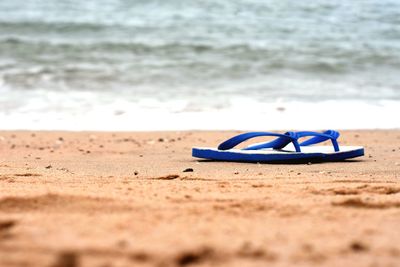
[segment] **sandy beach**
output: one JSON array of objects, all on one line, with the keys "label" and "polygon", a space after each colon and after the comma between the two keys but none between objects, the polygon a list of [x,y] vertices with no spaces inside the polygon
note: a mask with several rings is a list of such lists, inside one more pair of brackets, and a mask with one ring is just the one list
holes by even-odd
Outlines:
[{"label": "sandy beach", "polygon": [[358,160],[332,163],[290,164],[260,164],[199,161],[191,157],[191,146],[213,146],[238,132],[152,132],[144,133],[56,132],[0,131],[0,266],[41,266],[64,267],[93,266],[318,266],[400,266],[400,130],[370,131],[342,131],[341,144],[365,146],[366,155]]}]

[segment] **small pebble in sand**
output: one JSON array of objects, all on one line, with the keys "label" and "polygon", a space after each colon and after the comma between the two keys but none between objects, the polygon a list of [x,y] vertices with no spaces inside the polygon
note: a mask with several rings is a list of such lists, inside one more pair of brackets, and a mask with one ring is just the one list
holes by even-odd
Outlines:
[{"label": "small pebble in sand", "polygon": [[369,247],[364,244],[358,241],[355,241],[350,244],[350,249],[356,252],[360,252],[367,251]]},{"label": "small pebble in sand", "polygon": [[164,138],[160,138],[159,137],[158,142],[164,142],[165,141]]},{"label": "small pebble in sand", "polygon": [[48,169],[53,168],[51,167],[53,166],[49,165],[44,168]]},{"label": "small pebble in sand", "polygon": [[13,149],[17,146],[14,144],[12,146],[11,144],[11,149]]},{"label": "small pebble in sand", "polygon": [[16,225],[16,221],[12,220],[3,220],[5,221],[0,221],[0,230],[7,230],[15,226]]},{"label": "small pebble in sand", "polygon": [[236,175],[240,173],[237,171],[233,173]]},{"label": "small pebble in sand", "polygon": [[50,266],[54,267],[76,267],[80,265],[79,263],[79,259],[77,254],[73,252],[65,251],[66,252],[61,252],[57,257],[53,265]]},{"label": "small pebble in sand", "polygon": [[134,175],[138,175],[140,173],[138,171],[134,171]]},{"label": "small pebble in sand", "polygon": [[63,141],[64,141],[63,137],[59,137],[58,140],[62,142]]},{"label": "small pebble in sand", "polygon": [[184,172],[193,172],[194,171],[193,168],[187,168],[182,171]]}]

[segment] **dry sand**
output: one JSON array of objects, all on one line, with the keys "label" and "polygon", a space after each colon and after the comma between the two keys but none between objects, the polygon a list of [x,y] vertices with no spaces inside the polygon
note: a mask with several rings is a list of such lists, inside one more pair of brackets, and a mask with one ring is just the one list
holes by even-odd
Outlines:
[{"label": "dry sand", "polygon": [[[0,132],[0,266],[191,266],[400,266],[400,131],[343,131],[341,144],[362,145],[366,147],[366,155],[358,161],[317,164],[260,164],[199,161],[191,157],[191,146],[214,146],[235,132],[87,133],[53,132]],[[191,167],[194,172],[182,172]]]}]

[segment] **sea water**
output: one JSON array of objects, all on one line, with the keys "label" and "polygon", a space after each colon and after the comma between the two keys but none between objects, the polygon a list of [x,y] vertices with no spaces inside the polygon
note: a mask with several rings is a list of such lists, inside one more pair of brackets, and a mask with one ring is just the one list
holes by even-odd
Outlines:
[{"label": "sea water", "polygon": [[103,0],[89,1],[67,0],[1,0],[0,5],[0,129],[95,130],[150,130],[227,129],[254,130],[283,129],[323,129],[400,128],[400,0],[331,1],[203,0],[182,1],[178,0]]}]

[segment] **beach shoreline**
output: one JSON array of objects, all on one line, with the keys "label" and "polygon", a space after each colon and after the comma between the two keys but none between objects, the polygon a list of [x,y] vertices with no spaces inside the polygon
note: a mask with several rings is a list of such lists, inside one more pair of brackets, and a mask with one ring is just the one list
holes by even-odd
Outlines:
[{"label": "beach shoreline", "polygon": [[340,144],[365,146],[365,157],[346,162],[295,164],[262,164],[201,161],[191,157],[191,146],[215,146],[240,131],[98,132],[35,131],[0,131],[0,266],[263,266],[267,265],[280,266],[352,266],[397,266],[400,261],[400,231],[398,227],[400,220],[400,130],[341,130]]}]

